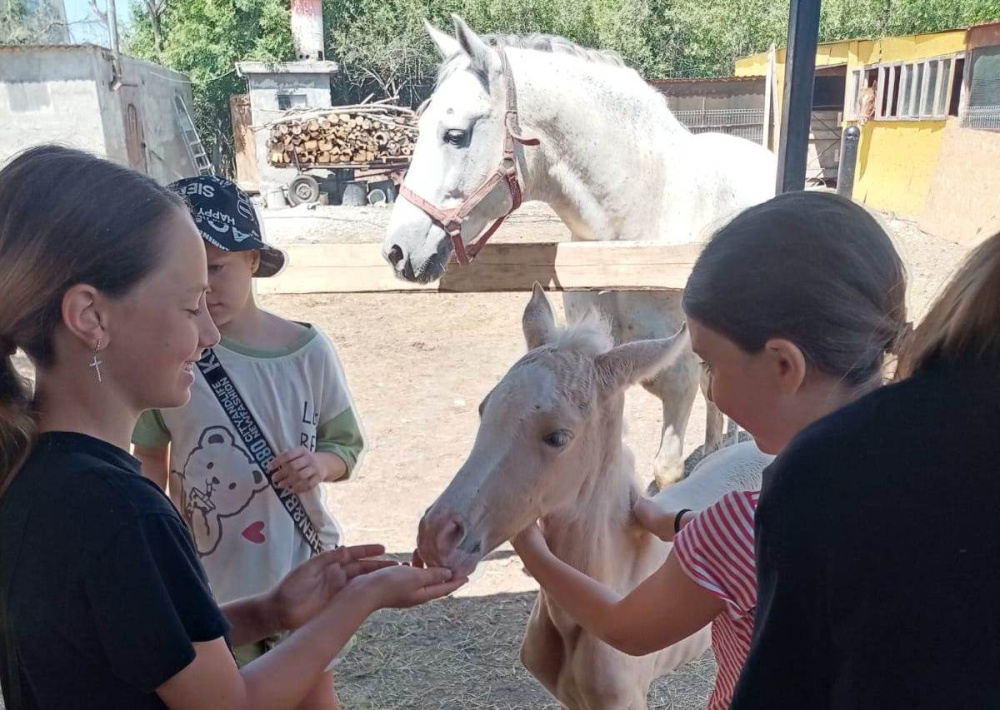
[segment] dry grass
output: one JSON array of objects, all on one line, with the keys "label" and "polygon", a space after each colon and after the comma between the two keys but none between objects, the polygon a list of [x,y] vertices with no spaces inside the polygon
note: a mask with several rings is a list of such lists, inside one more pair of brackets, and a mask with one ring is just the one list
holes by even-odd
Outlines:
[{"label": "dry grass", "polygon": [[[365,624],[356,637],[354,646],[337,669],[337,685],[343,706],[352,710],[481,710],[559,709],[558,705],[519,662],[518,648],[536,593],[532,592],[446,599],[414,610],[380,612]],[[657,682],[650,694],[650,709],[690,709],[703,707],[716,676],[714,660],[709,652],[700,660]]]}]

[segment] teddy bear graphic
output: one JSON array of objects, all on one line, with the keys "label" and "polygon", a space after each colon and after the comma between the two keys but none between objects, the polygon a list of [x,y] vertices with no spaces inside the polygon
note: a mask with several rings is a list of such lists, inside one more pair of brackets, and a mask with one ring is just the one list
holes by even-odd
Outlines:
[{"label": "teddy bear graphic", "polygon": [[[182,472],[175,472],[182,480],[180,499],[184,516],[193,533],[199,555],[208,556],[216,550],[223,536],[223,520],[237,515],[246,509],[255,496],[269,487],[268,480],[247,451],[238,444],[233,435],[226,427],[214,426],[203,431],[197,447],[190,451]],[[261,531],[255,528],[253,532],[260,537]],[[254,523],[262,529],[263,523]]]}]

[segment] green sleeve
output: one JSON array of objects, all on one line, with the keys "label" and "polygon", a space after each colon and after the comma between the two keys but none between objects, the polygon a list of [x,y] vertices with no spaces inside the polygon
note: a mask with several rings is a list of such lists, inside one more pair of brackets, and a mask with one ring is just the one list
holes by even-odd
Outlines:
[{"label": "green sleeve", "polygon": [[349,478],[359,459],[364,449],[363,436],[353,410],[351,407],[327,422],[321,423],[317,429],[317,438],[316,451],[321,452],[334,453],[344,460],[347,467],[347,474],[342,480]]},{"label": "green sleeve", "polygon": [[140,417],[134,429],[132,436],[132,445],[150,448],[166,448],[171,440],[170,432],[158,410],[146,410]]}]

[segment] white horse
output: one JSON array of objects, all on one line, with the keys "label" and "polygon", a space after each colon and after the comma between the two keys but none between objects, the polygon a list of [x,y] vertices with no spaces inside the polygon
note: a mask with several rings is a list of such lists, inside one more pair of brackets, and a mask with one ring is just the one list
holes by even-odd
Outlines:
[{"label": "white horse", "polygon": [[[570,229],[574,240],[656,240],[670,244],[699,241],[739,210],[774,196],[775,160],[771,153],[756,143],[723,134],[691,134],[672,116],[663,97],[613,55],[580,48],[561,38],[547,36],[480,38],[455,16],[455,38],[427,26],[443,60],[435,92],[421,116],[413,161],[402,187],[413,197],[396,201],[382,250],[400,277],[425,283],[441,277],[455,248],[443,225],[428,214],[427,206],[443,211],[472,207],[460,227],[461,244],[472,245],[490,222],[506,215],[518,204],[506,182],[499,179],[478,194],[502,161],[507,135],[513,135],[511,170],[515,170],[524,199],[548,203]],[[567,312],[573,318],[595,305],[610,318],[617,342],[666,337],[676,332],[683,319],[679,292],[639,292],[575,293],[563,296]],[[688,351],[668,369],[642,384],[663,402],[662,438],[654,464],[654,477],[661,488],[683,477],[683,439],[700,378],[695,356]],[[710,404],[705,448],[708,453],[722,444],[722,414]],[[516,117],[512,125],[506,118],[516,86]],[[527,146],[517,128],[526,136],[539,140],[537,147]]]},{"label": "white horse", "polygon": [[[418,548],[425,561],[468,575],[482,557],[538,518],[553,554],[586,574],[625,594],[662,565],[672,547],[639,527],[631,517],[632,504],[641,493],[631,454],[622,440],[624,389],[666,366],[689,348],[686,333],[671,339],[633,342],[613,349],[609,328],[595,317],[561,331],[557,329],[550,304],[538,287],[524,314],[524,334],[530,350],[482,402],[480,428],[467,461],[420,522]],[[583,629],[541,590],[535,602],[521,649],[522,662],[554,697],[571,710],[645,710],[650,684],[655,678],[702,654],[710,642],[707,628],[659,652],[634,658],[609,646]],[[668,510],[705,508],[732,490],[759,489],[762,469],[771,461],[751,441],[725,448],[704,459],[687,479],[658,494],[655,503]]]}]

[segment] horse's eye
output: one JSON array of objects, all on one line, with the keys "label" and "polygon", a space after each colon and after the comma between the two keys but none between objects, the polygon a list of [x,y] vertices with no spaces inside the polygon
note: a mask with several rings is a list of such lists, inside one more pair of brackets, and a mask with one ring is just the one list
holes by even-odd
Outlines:
[{"label": "horse's eye", "polygon": [[572,434],[565,430],[557,430],[546,435],[543,439],[544,443],[548,446],[555,449],[562,449],[569,443],[572,438]]},{"label": "horse's eye", "polygon": [[459,130],[447,130],[444,135],[444,141],[449,144],[455,146],[462,146],[466,141],[466,132]]}]

